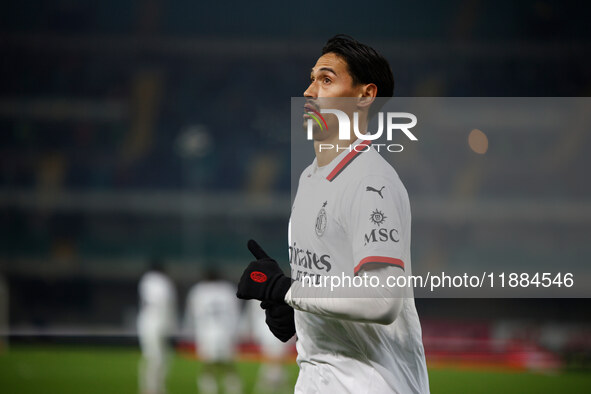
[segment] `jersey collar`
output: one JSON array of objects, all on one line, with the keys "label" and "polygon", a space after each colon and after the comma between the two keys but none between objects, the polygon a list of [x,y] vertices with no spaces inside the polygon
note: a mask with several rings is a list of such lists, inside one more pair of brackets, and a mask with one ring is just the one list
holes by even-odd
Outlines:
[{"label": "jersey collar", "polygon": [[339,175],[358,157],[364,152],[370,149],[371,141],[359,139],[352,144],[351,144],[350,148],[344,150],[334,159],[327,165],[322,167],[317,167],[317,159],[314,160],[315,168],[316,172],[322,174],[329,174],[324,177],[331,182]]}]

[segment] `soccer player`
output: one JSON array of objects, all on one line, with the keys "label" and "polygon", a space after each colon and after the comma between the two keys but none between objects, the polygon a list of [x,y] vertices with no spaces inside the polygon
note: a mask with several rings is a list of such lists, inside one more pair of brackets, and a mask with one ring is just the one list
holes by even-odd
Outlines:
[{"label": "soccer player", "polygon": [[161,262],[155,260],[150,268],[141,278],[139,284],[140,308],[137,324],[138,334],[142,355],[139,368],[139,380],[140,394],[160,394],[166,392],[165,385],[168,364],[169,340],[176,327],[176,291],[173,283],[165,273]]},{"label": "soccer player", "polygon": [[[326,115],[327,129],[315,128],[313,134],[316,159],[302,172],[292,210],[289,231],[291,278],[285,276],[275,261],[268,256],[256,242],[249,240],[249,248],[257,260],[250,263],[239,280],[238,298],[263,300],[266,308],[268,326],[278,338],[287,339],[295,330],[297,337],[298,364],[300,369],[295,393],[428,393],[429,387],[420,324],[411,291],[389,286],[365,286],[334,293],[327,287],[306,286],[304,278],[312,278],[315,284],[327,276],[355,275],[373,278],[385,285],[387,279],[410,274],[411,267],[410,252],[411,218],[408,194],[396,172],[371,145],[371,141],[353,138],[347,141],[339,140],[336,116]],[[369,118],[378,110],[375,97],[392,97],[394,81],[388,62],[373,49],[347,36],[338,35],[328,41],[311,72],[310,84],[305,92],[306,112],[318,112],[332,101],[353,120],[353,111],[358,113],[359,131],[366,131]],[[320,149],[321,144],[337,146],[341,149]]]},{"label": "soccer player", "polygon": [[206,273],[204,280],[194,286],[188,294],[185,317],[185,327],[193,327],[195,338],[197,355],[204,364],[197,382],[199,392],[206,394],[219,392],[218,381],[222,380],[226,394],[242,393],[242,383],[233,363],[236,348],[238,323],[240,319],[240,308],[239,301],[235,298],[236,289],[235,285],[220,278],[216,270],[210,268]]}]

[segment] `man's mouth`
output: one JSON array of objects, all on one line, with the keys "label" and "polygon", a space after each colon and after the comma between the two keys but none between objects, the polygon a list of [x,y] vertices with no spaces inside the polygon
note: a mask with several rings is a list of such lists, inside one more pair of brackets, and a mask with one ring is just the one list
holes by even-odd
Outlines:
[{"label": "man's mouth", "polygon": [[310,104],[305,104],[304,107],[305,112],[304,113],[304,118],[310,118],[311,116],[309,115],[310,113],[315,114],[313,113],[319,114],[319,109],[318,109],[314,106]]}]

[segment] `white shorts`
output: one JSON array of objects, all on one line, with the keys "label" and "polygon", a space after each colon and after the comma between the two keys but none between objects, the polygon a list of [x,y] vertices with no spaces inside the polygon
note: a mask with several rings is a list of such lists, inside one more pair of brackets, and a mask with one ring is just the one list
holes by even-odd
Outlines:
[{"label": "white shorts", "polygon": [[233,335],[223,330],[218,330],[214,332],[199,333],[197,337],[197,356],[204,361],[211,362],[227,362],[233,360],[235,353],[235,345],[233,339]]}]

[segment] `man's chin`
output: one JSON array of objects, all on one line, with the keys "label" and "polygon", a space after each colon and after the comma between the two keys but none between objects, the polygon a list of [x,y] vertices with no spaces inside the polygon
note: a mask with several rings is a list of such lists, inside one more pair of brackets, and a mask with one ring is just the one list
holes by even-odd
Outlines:
[{"label": "man's chin", "polygon": [[[312,127],[312,133],[314,138],[317,136],[315,135],[319,135],[324,132],[325,133],[326,131],[320,129],[317,124],[314,124]],[[308,119],[304,119],[302,126],[303,131],[307,133],[308,129]]]},{"label": "man's chin", "polygon": [[325,133],[323,133],[319,131],[320,132],[313,132],[312,139],[312,141],[316,142],[323,143],[330,140],[329,136]]}]

